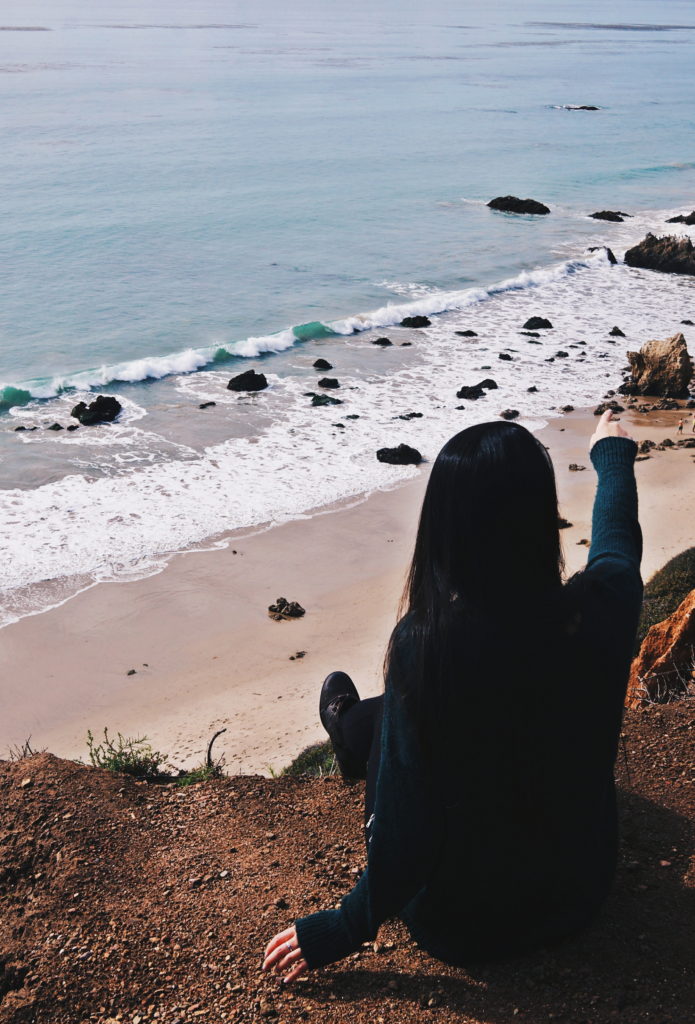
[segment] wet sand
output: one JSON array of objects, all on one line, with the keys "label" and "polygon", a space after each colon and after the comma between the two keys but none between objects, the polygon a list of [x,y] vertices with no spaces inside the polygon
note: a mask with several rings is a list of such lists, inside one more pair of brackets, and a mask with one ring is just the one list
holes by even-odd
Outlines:
[{"label": "wet sand", "polygon": [[[266,772],[283,768],[305,745],[325,738],[316,714],[319,682],[334,668],[349,670],[364,697],[380,692],[383,654],[396,616],[428,474],[425,466],[417,478],[390,492],[377,492],[359,504],[285,524],[261,534],[233,538],[227,549],[178,555],[160,575],[133,582],[101,584],[53,610],[15,623],[0,632],[0,671],[3,679],[4,710],[0,724],[0,757],[31,735],[33,745],[66,757],[86,757],[86,730],[146,736],[179,767],[199,764],[212,733],[226,727],[215,748],[232,772]],[[695,448],[658,452],[636,465],[645,547],[642,573],[646,579],[672,556],[695,543]],[[588,440],[598,420],[586,409],[555,420],[538,435],[549,448],[556,467],[562,515],[574,524],[561,532],[569,574],[582,567],[589,549],[578,541],[590,538],[591,509],[596,479],[588,455]],[[636,440],[674,438],[679,413],[625,414],[622,419]],[[307,613],[301,620],[273,622],[266,609],[279,595],[301,602]],[[571,462],[587,468],[570,472]]]}]

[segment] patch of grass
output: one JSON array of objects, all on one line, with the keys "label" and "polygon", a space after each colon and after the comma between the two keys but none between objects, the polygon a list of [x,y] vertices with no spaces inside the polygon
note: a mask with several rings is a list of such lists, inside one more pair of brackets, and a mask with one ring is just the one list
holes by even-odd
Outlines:
[{"label": "patch of grass", "polygon": [[175,781],[177,786],[183,787],[220,778],[224,775],[222,763],[217,762],[211,765],[203,764],[177,777]]},{"label": "patch of grass", "polygon": [[669,617],[684,599],[695,587],[695,547],[684,551],[673,558],[654,574],[645,586],[643,607],[637,635],[637,651],[651,626]]},{"label": "patch of grass", "polygon": [[105,726],[103,742],[97,743],[91,731],[87,732],[87,747],[91,764],[95,767],[126,774],[142,780],[157,780],[164,774],[161,770],[167,759],[167,755],[153,750],[146,736],[134,738],[126,737],[119,732],[114,740],[110,737]]},{"label": "patch of grass", "polygon": [[226,727],[217,731],[209,742],[205,761],[196,768],[186,772],[181,771],[176,780],[177,785],[183,787],[220,778],[224,775],[224,756],[214,760],[212,752],[214,744],[219,736],[226,732]]},{"label": "patch of grass", "polygon": [[318,778],[340,774],[339,769],[330,741],[314,744],[306,748],[287,766],[281,770],[281,776],[308,776]]}]

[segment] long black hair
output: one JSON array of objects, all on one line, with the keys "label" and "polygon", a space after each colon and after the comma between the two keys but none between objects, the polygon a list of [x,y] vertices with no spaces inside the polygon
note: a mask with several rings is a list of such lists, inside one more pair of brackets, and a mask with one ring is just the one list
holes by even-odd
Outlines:
[{"label": "long black hair", "polygon": [[554,470],[546,449],[529,431],[517,424],[500,421],[475,425],[458,433],[445,444],[434,463],[422,507],[414,552],[401,607],[403,616],[391,639],[385,662],[387,682],[405,676],[396,664],[406,634],[409,656],[408,693],[425,747],[432,745],[436,715],[446,714],[448,691],[461,676],[462,634],[466,635],[465,661],[471,666],[476,663],[475,650],[521,635],[531,615],[537,621],[541,608],[551,608],[561,591],[564,567],[559,534],[558,506]]}]

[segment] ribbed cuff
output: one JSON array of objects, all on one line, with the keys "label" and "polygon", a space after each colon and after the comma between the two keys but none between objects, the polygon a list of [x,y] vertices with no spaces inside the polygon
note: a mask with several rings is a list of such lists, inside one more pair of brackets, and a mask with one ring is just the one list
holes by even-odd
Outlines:
[{"label": "ribbed cuff", "polygon": [[349,955],[357,949],[346,928],[341,910],[326,910],[298,919],[295,923],[298,940],[304,958],[311,969],[325,966]]},{"label": "ribbed cuff", "polygon": [[630,438],[609,436],[601,439],[591,448],[590,455],[591,461],[598,473],[613,466],[632,466],[638,451],[637,443]]}]

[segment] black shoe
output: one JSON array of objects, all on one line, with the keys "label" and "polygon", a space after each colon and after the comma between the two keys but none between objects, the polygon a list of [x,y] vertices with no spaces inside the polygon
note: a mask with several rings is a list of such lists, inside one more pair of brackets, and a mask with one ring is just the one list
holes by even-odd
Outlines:
[{"label": "black shoe", "polygon": [[356,764],[343,744],[341,717],[360,700],[358,692],[350,677],[344,672],[336,671],[327,676],[322,686],[319,703],[319,711],[320,719],[331,741],[341,773],[348,778],[358,778],[363,774],[361,767]]}]

